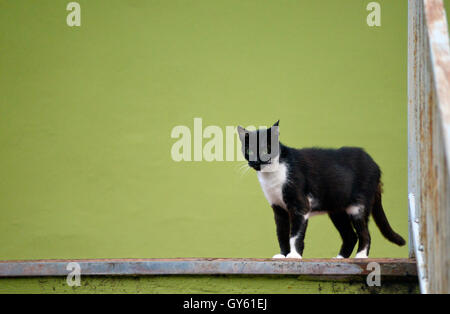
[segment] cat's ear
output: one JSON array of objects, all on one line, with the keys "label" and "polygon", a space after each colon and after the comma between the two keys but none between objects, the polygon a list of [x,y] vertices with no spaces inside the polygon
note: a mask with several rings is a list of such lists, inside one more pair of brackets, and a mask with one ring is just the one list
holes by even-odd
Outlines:
[{"label": "cat's ear", "polygon": [[279,134],[279,119],[271,128],[270,130],[273,130],[275,135],[278,136]]},{"label": "cat's ear", "polygon": [[248,132],[243,127],[239,125],[237,128],[237,129],[239,136],[240,140],[243,141],[245,140],[245,134]]},{"label": "cat's ear", "polygon": [[[279,119],[269,130],[270,135],[271,137],[271,141],[279,142]],[[275,142],[270,142],[273,143]]]}]

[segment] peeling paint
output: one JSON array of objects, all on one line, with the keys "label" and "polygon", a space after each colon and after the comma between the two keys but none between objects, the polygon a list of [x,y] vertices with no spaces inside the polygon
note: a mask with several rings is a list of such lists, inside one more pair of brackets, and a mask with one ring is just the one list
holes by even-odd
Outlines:
[{"label": "peeling paint", "polygon": [[[420,217],[420,232],[418,245],[423,246],[423,250],[415,250],[424,255],[417,258],[424,261],[425,274],[419,279],[423,281],[422,293],[450,293],[450,269],[447,264],[450,259],[450,155],[450,51],[446,17],[442,0],[410,0],[409,5],[408,85],[408,137],[409,181],[408,186],[409,192],[415,196],[415,217]],[[410,242],[410,251],[412,246]]]}]

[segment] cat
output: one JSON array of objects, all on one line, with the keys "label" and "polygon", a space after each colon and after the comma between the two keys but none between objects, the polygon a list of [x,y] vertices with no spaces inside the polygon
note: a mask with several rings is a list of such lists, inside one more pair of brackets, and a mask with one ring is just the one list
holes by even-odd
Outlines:
[{"label": "cat", "polygon": [[400,246],[405,245],[405,240],[391,228],[383,210],[381,196],[382,192],[381,173],[380,168],[362,148],[352,147],[344,147],[337,149],[312,148],[296,149],[283,145],[279,140],[279,120],[271,128],[250,131],[238,125],[237,129],[242,145],[242,152],[250,167],[257,171],[257,176],[265,196],[273,210],[276,226],[276,231],[281,254],[277,254],[272,258],[302,258],[304,247],[304,240],[309,218],[319,214],[327,214],[338,231],[342,239],[342,245],[336,258],[349,258],[358,242],[357,252],[355,258],[367,258],[369,254],[371,239],[368,227],[368,222],[370,214],[383,235],[390,241]]}]

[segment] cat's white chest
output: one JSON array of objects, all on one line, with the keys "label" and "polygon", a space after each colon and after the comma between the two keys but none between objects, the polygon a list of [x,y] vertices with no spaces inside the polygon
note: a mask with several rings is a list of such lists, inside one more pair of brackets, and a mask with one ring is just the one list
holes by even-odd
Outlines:
[{"label": "cat's white chest", "polygon": [[257,172],[258,179],[266,198],[270,205],[277,205],[282,207],[286,209],[286,205],[283,199],[283,195],[282,191],[283,187],[287,180],[287,166],[283,163],[279,163],[275,171],[269,172],[263,172],[261,171]]}]

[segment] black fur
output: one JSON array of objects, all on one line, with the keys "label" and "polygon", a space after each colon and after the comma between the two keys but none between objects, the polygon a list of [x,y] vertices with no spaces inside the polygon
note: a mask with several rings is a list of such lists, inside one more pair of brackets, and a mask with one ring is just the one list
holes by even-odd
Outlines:
[{"label": "black fur", "polygon": [[[290,237],[297,236],[295,247],[299,255],[303,254],[305,234],[308,222],[308,215],[318,211],[327,213],[341,236],[343,243],[339,254],[346,259],[351,255],[355,245],[359,242],[357,253],[366,248],[368,255],[370,247],[370,234],[368,228],[368,221],[371,213],[382,234],[389,240],[401,246],[405,244],[405,240],[391,229],[384,212],[381,201],[381,172],[378,166],[374,161],[362,148],[344,147],[337,149],[308,148],[302,149],[294,149],[279,143],[278,138],[275,146],[270,140],[270,134],[278,131],[278,121],[272,128],[253,131],[257,136],[258,159],[249,162],[249,166],[258,171],[265,165],[270,163],[277,158],[286,165],[288,182],[282,186],[282,194],[286,209],[278,204],[272,204],[281,254],[286,255],[290,252]],[[252,132],[238,127],[241,140],[243,144],[242,149],[247,160],[249,160],[249,148],[248,137]],[[362,205],[358,215],[349,215],[345,210],[354,205]],[[259,154],[261,147],[266,151],[276,153],[261,161]],[[267,134],[267,142],[260,139],[261,131]],[[312,197],[315,201],[312,208],[308,197]]]}]

